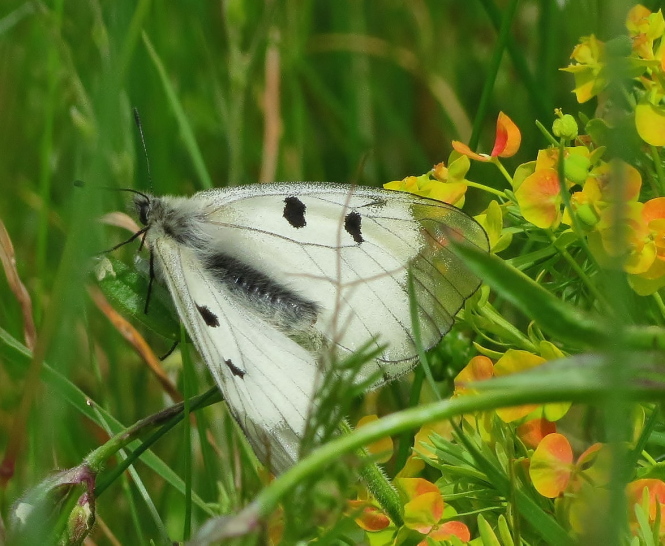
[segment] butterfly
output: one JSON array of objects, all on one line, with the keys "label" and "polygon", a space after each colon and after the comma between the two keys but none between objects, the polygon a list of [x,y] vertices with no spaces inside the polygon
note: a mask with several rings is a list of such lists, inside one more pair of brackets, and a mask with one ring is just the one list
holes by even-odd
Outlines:
[{"label": "butterfly", "polygon": [[343,358],[370,344],[381,349],[380,355],[357,370],[356,381],[378,378],[377,385],[411,370],[418,358],[411,318],[408,275],[412,277],[423,348],[435,346],[451,327],[456,314],[481,283],[449,248],[451,237],[488,251],[488,238],[481,226],[466,214],[447,204],[401,192],[329,183],[287,183],[254,185],[206,190],[190,197],[154,196],[135,191],[134,205],[143,227],[139,233],[150,253],[151,275],[167,285],[183,324],[223,394],[230,412],[243,430],[259,459],[278,474],[297,462],[301,442],[322,376],[320,352],[328,350]]}]

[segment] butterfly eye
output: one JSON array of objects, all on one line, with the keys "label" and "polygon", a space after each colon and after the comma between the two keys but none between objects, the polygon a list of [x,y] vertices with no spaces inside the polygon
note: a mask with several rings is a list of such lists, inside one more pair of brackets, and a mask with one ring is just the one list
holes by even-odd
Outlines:
[{"label": "butterfly eye", "polygon": [[151,208],[151,204],[149,199],[144,195],[136,195],[134,202],[137,214],[140,221],[142,225],[147,226],[149,221],[148,217]]}]

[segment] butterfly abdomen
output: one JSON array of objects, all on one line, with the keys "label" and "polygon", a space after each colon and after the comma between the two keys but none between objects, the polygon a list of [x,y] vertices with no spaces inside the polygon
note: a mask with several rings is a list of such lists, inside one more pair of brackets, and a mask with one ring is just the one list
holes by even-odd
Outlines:
[{"label": "butterfly abdomen", "polygon": [[206,268],[214,279],[225,286],[227,290],[243,304],[249,306],[270,323],[286,333],[296,333],[307,329],[316,321],[319,311],[319,305],[303,297],[247,264],[233,257],[220,253],[216,253],[202,258]]}]

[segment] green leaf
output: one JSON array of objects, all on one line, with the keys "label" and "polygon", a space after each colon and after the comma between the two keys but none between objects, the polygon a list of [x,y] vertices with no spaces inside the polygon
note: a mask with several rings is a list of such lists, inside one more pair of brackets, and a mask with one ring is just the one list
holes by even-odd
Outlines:
[{"label": "green leaf", "polygon": [[176,313],[170,296],[165,288],[153,282],[151,289],[148,313],[144,313],[149,283],[147,278],[117,259],[111,256],[106,256],[97,268],[98,285],[109,302],[124,315],[139,323],[162,336],[173,341],[178,341],[180,337],[180,328]]},{"label": "green leaf", "polygon": [[[571,390],[570,391],[588,390],[590,397],[593,391],[600,395],[604,389],[608,391],[616,391],[616,385],[611,384],[607,369],[611,362],[607,355],[586,353],[546,362],[541,365],[526,371],[500,377],[495,377],[487,381],[474,382],[468,386],[478,391],[526,391],[532,393],[534,404],[544,400],[547,392]],[[625,354],[622,358],[622,365],[626,370],[626,375],[632,379],[624,384],[623,388],[637,398],[648,398],[655,399],[665,393],[665,368],[662,363],[662,355],[655,352],[635,352]]]},{"label": "green leaf", "polygon": [[495,534],[493,530],[482,514],[479,514],[477,518],[478,528],[483,545],[484,546],[502,546]]},{"label": "green leaf", "polygon": [[151,59],[159,75],[163,88],[179,126],[181,136],[184,142],[185,147],[190,156],[201,186],[205,189],[209,189],[214,187],[195,137],[194,132],[183,107],[161,59],[152,44],[145,30],[143,33],[143,40]]},{"label": "green leaf", "polygon": [[536,283],[536,282],[498,257],[453,240],[454,251],[461,256],[472,271],[530,318],[535,320],[541,328],[555,339],[582,347],[603,347],[608,339],[606,332],[610,331],[606,320],[599,316],[594,316],[562,301]]}]

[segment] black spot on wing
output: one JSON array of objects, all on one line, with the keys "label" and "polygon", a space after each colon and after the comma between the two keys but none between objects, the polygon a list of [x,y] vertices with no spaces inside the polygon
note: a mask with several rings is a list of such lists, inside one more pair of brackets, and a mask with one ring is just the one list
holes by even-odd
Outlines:
[{"label": "black spot on wing", "polygon": [[362,219],[361,215],[357,212],[353,211],[345,216],[344,229],[351,235],[353,239],[356,243],[360,243],[364,242],[361,232],[361,227]]},{"label": "black spot on wing", "polygon": [[231,371],[233,375],[238,377],[243,378],[246,372],[242,370],[233,364],[233,362],[229,359],[225,360],[224,361],[224,362],[228,367]]},{"label": "black spot on wing", "polygon": [[306,217],[305,219],[306,205],[301,200],[296,197],[291,196],[284,199],[285,205],[283,215],[292,227],[297,228],[303,228],[306,224]]},{"label": "black spot on wing", "polygon": [[219,327],[219,322],[218,317],[207,307],[203,305],[203,306],[196,304],[196,308],[205,322],[209,327]]}]

